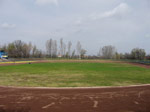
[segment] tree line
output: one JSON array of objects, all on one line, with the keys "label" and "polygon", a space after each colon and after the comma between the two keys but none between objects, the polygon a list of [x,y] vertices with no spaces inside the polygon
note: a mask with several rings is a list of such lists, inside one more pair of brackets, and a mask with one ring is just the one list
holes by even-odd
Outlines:
[{"label": "tree line", "polygon": [[78,41],[76,45],[76,49],[73,49],[72,46],[72,42],[70,41],[66,44],[63,40],[63,38],[61,38],[59,42],[59,46],[56,40],[51,39],[46,41],[46,57],[53,58],[61,57],[64,58],[81,58],[85,57],[85,55],[87,51],[84,49],[82,47],[81,43]]},{"label": "tree line", "polygon": [[146,55],[146,53],[144,49],[137,48],[133,48],[130,53],[118,53],[115,47],[110,45],[109,46],[105,46],[101,48],[100,49],[98,55],[100,58],[105,59],[125,59],[140,60],[149,59],[150,57],[149,55]]},{"label": "tree line", "polygon": [[118,53],[116,48],[114,47],[116,46],[107,45],[109,46],[104,46],[101,48],[99,50],[97,55],[86,55],[87,51],[87,50],[84,49],[81,44],[80,41],[78,41],[75,48],[73,48],[73,45],[71,41],[70,41],[67,43],[66,44],[63,40],[63,38],[62,38],[58,41],[51,39],[47,40],[45,44],[46,51],[38,49],[37,46],[32,44],[31,42],[27,43],[20,40],[17,40],[13,42],[3,45],[0,46],[0,50],[3,50],[9,54],[7,55],[11,58],[68,58],[89,59],[111,59],[135,59],[137,60],[150,59],[150,55],[146,55],[146,53],[144,49],[136,48],[132,49],[130,53]]},{"label": "tree line", "polygon": [[43,54],[42,50],[37,49],[36,45],[32,45],[32,44],[31,42],[27,43],[24,42],[20,40],[17,40],[13,42],[6,45],[0,46],[0,50],[2,50],[8,53],[8,56],[11,58],[41,58]]},{"label": "tree line", "polygon": [[8,53],[8,56],[11,58],[59,58],[81,58],[85,57],[85,55],[87,51],[84,49],[82,47],[81,43],[78,41],[75,49],[72,48],[72,42],[70,41],[66,44],[63,40],[63,38],[62,37],[58,43],[56,40],[51,39],[47,40],[45,44],[46,50],[46,51],[38,49],[37,46],[32,44],[31,42],[27,43],[20,40],[17,40],[13,42],[4,45],[0,45],[0,51],[2,50]]}]

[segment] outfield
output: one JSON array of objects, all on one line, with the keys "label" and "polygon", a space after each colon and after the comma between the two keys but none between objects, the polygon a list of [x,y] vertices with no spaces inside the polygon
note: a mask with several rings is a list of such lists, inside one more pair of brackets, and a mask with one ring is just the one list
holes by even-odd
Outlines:
[{"label": "outfield", "polygon": [[129,64],[123,63],[116,63],[108,62],[110,63],[98,62],[87,62],[70,62],[68,63],[64,61],[65,62],[58,63],[60,62],[42,63],[37,63],[8,66],[0,66],[0,85],[3,86],[13,86],[34,87],[89,87],[110,86],[124,86],[131,85],[146,84],[150,84],[150,69],[144,68]]}]

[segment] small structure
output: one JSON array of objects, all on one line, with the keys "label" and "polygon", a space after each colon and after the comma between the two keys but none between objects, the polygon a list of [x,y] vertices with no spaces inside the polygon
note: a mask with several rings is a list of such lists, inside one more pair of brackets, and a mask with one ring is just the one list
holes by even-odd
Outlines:
[{"label": "small structure", "polygon": [[8,59],[8,54],[3,50],[1,50],[0,53],[0,59]]},{"label": "small structure", "polygon": [[58,58],[62,58],[62,54],[61,56],[59,53]]}]

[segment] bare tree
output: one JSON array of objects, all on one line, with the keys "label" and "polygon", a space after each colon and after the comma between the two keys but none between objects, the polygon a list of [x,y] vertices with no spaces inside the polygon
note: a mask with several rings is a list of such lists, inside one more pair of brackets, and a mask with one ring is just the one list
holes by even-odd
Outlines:
[{"label": "bare tree", "polygon": [[110,59],[111,59],[115,56],[116,50],[114,46],[108,45],[110,46],[104,46],[102,49],[102,54],[103,58]]},{"label": "bare tree", "polygon": [[63,43],[63,57],[67,56],[66,55],[66,45],[67,44]]},{"label": "bare tree", "polygon": [[29,44],[24,43],[22,47],[24,47],[22,49],[23,57],[25,58],[29,58],[31,53],[32,47],[31,41]]},{"label": "bare tree", "polygon": [[41,50],[37,49],[36,48],[35,57],[38,58],[42,58],[43,53],[42,52]]},{"label": "bare tree", "polygon": [[35,57],[36,55],[36,53],[37,49],[35,44],[32,48],[32,57]]},{"label": "bare tree", "polygon": [[100,48],[97,55],[98,57],[102,57],[102,48]]},{"label": "bare tree", "polygon": [[63,38],[61,38],[60,41],[60,46],[59,49],[60,47],[59,53],[61,54],[58,54],[62,56],[60,57],[65,57],[66,55],[66,45],[63,41]]},{"label": "bare tree", "polygon": [[37,48],[35,44],[32,48],[32,49],[31,53],[33,58],[39,58],[43,57],[43,55],[42,50],[37,49]]},{"label": "bare tree", "polygon": [[72,55],[71,57],[74,58],[75,56],[75,50],[73,50]]},{"label": "bare tree", "polygon": [[81,58],[84,58],[87,51],[85,49],[81,49],[80,55],[81,53]]},{"label": "bare tree", "polygon": [[23,42],[20,40],[16,40],[15,42],[14,40],[15,52],[17,57],[21,58],[23,55],[22,51],[23,49],[24,42]]},{"label": "bare tree", "polygon": [[116,51],[115,56],[114,58],[118,60],[122,59],[121,58],[121,54],[120,54],[117,52]]},{"label": "bare tree", "polygon": [[80,59],[81,57],[81,53],[82,47],[80,42],[78,40],[76,47],[78,56],[79,56]]},{"label": "bare tree", "polygon": [[57,57],[57,41],[55,39],[53,42],[53,57]]},{"label": "bare tree", "polygon": [[30,42],[31,43],[26,43],[20,40],[17,40],[13,42],[8,44],[6,47],[7,49],[4,51],[8,52],[9,57],[20,58],[29,58],[31,54],[32,48],[32,43]]},{"label": "bare tree", "polygon": [[131,55],[133,59],[143,60],[145,58],[146,54],[145,50],[143,49],[135,48],[131,51]]},{"label": "bare tree", "polygon": [[60,51],[59,51],[61,56],[63,56],[63,45],[64,47],[63,42],[63,38],[61,38],[60,41]]},{"label": "bare tree", "polygon": [[51,39],[49,40],[47,40],[46,44],[46,48],[48,56],[52,58],[52,45],[53,47],[52,43],[53,45],[53,40]]},{"label": "bare tree", "polygon": [[7,47],[7,50],[9,57],[16,57],[15,51],[16,52],[14,43],[9,43]]},{"label": "bare tree", "polygon": [[68,53],[69,59],[71,56],[71,52],[72,42],[70,40],[68,43]]}]

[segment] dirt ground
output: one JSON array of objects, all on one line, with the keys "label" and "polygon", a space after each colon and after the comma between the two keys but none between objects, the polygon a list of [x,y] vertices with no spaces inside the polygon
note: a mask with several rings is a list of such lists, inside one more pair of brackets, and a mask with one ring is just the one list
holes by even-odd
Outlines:
[{"label": "dirt ground", "polygon": [[4,87],[0,87],[0,112],[150,112],[150,85],[145,85],[141,86],[121,87],[115,87],[109,88],[111,87],[103,88],[22,88]]}]

